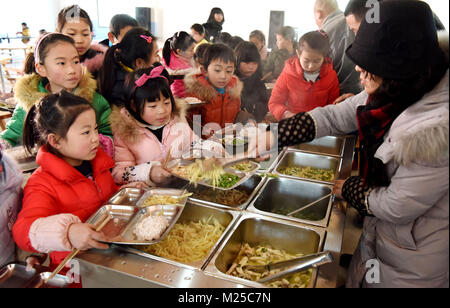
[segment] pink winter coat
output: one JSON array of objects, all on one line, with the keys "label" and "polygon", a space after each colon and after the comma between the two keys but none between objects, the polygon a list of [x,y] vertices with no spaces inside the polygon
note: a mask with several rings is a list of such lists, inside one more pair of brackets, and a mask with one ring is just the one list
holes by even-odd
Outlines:
[{"label": "pink winter coat", "polygon": [[[170,65],[168,65],[164,59],[164,65],[171,75],[187,75],[193,70],[193,66],[186,60],[178,56],[172,51],[171,54]],[[180,98],[184,98],[186,95],[186,91],[183,79],[175,80],[171,87],[174,97]]]}]

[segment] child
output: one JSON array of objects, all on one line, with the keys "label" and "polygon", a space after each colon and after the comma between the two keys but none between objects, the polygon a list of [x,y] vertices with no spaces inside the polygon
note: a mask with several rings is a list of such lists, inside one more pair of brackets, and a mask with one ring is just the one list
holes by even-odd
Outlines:
[{"label": "child", "polygon": [[242,81],[244,85],[241,97],[242,109],[253,115],[257,122],[262,122],[265,118],[268,112],[268,106],[267,106],[269,99],[267,91],[264,83],[262,80],[261,59],[257,46],[250,42],[242,42],[236,47],[235,52],[237,60],[236,76]]},{"label": "child", "polygon": [[37,253],[50,253],[51,264],[50,268],[53,269],[74,249],[86,250],[91,248],[108,249],[107,245],[101,244],[105,239],[103,233],[94,231],[93,226],[83,223],[89,218],[118,190],[110,171],[114,164],[113,160],[99,147],[99,137],[94,107],[88,101],[63,90],[62,92],[44,97],[39,104],[33,106],[27,116],[24,129],[24,145],[29,152],[36,144],[40,147],[37,157],[37,162],[40,166],[33,174],[24,189],[23,207],[13,228],[14,240],[21,249]]},{"label": "child", "polygon": [[[184,105],[176,103],[170,89],[168,72],[161,65],[148,69],[136,71],[132,76],[132,80],[127,88],[129,92],[129,99],[124,107],[120,109],[115,106],[111,118],[111,123],[114,134],[116,164],[113,173],[116,183],[123,184],[137,181],[141,181],[151,185],[165,184],[171,174],[162,168],[162,164],[170,153],[170,158],[180,158],[182,154],[190,150],[191,143],[199,139],[191,130],[185,119],[186,111]],[[214,146],[221,147],[220,145],[210,143],[214,150]]]},{"label": "child", "polygon": [[336,73],[333,69],[331,60],[327,57],[330,51],[330,44],[328,38],[323,32],[314,31],[306,34],[301,38],[297,46],[297,56],[288,60],[283,72],[277,81],[273,90],[269,103],[270,112],[279,120],[287,119],[301,112],[307,112],[319,107],[323,107],[333,103],[339,96],[339,84]]},{"label": "child", "polygon": [[182,30],[181,32],[175,33],[174,36],[166,40],[163,50],[163,62],[170,75],[175,76],[175,81],[171,87],[173,94],[176,98],[181,98],[185,97],[185,88],[183,80],[184,76],[192,72],[194,64],[193,61],[195,42],[194,38]]},{"label": "child", "polygon": [[107,46],[110,47],[109,42],[111,45],[115,45],[121,42],[125,35],[132,29],[138,26],[138,22],[132,17],[128,15],[124,14],[119,14],[114,16],[111,20],[110,25],[110,30],[108,34]]},{"label": "child", "polygon": [[107,49],[108,48],[100,44],[92,44],[93,24],[87,12],[76,5],[72,5],[61,10],[58,15],[56,32],[64,34],[73,38],[80,56],[81,63],[88,68],[88,70],[96,79],[99,70],[102,66]]},{"label": "child", "polygon": [[266,38],[263,32],[259,30],[255,30],[251,32],[249,37],[249,41],[255,44],[260,54],[261,58],[262,65],[264,65],[264,64],[267,59],[268,55],[268,51],[266,45]]},{"label": "child", "polygon": [[196,46],[194,50],[195,53],[200,45],[204,44],[209,42],[205,39],[206,31],[203,25],[199,24],[194,24],[191,28],[191,36],[193,37],[196,42]]},{"label": "child", "polygon": [[96,112],[96,117],[99,128],[99,132],[104,135],[112,136],[112,134],[108,120],[111,110],[107,101],[100,95],[96,91],[97,84],[80,62],[78,53],[72,38],[58,33],[52,33],[45,36],[38,42],[35,50],[35,54],[28,54],[26,66],[31,71],[25,71],[26,75],[17,81],[14,91],[17,105],[12,118],[9,122],[6,129],[0,136],[0,144],[7,148],[13,147],[20,144],[22,140],[23,124],[27,111],[37,104],[41,98],[51,93],[59,93],[62,89],[82,97],[91,103]]},{"label": "child", "polygon": [[116,106],[123,107],[126,99],[125,83],[126,75],[135,70],[147,68],[151,66],[155,63],[158,52],[158,47],[156,40],[150,32],[140,27],[137,27],[130,30],[125,36],[122,41],[109,49],[105,57],[104,64],[99,73],[98,81],[100,93],[104,96],[112,106]]},{"label": "child", "polygon": [[0,267],[14,260],[15,245],[12,234],[12,228],[17,217],[17,215],[21,207],[22,191],[22,183],[23,177],[21,171],[15,162],[0,150],[0,219]]},{"label": "child", "polygon": [[[234,76],[236,59],[233,50],[227,46],[222,44],[215,44],[208,47],[204,54],[203,64],[201,68],[201,74],[193,75],[188,75],[185,79],[186,90],[188,97],[195,97],[208,104],[195,108],[190,111],[191,115],[201,115],[202,125],[213,123],[219,128],[224,128],[226,124],[234,124],[241,108],[241,96],[243,85],[238,78]],[[205,132],[207,137],[211,132]]]},{"label": "child", "polygon": [[277,40],[277,50],[272,51],[266,60],[263,69],[263,75],[266,82],[276,81],[282,72],[285,66],[287,60],[295,55],[295,51],[296,39],[297,35],[294,29],[290,26],[286,26],[281,28],[276,34]]},{"label": "child", "polygon": [[200,72],[200,68],[203,64],[204,55],[207,48],[212,45],[209,43],[199,45],[195,52],[193,57],[195,64],[195,68],[196,68],[198,72],[196,73],[199,74]]},{"label": "child", "polygon": [[224,13],[222,9],[217,7],[212,9],[209,17],[207,22],[203,25],[205,29],[206,34],[206,38],[209,42],[213,43],[217,43],[217,39],[218,40],[223,28],[223,24],[225,23]]}]

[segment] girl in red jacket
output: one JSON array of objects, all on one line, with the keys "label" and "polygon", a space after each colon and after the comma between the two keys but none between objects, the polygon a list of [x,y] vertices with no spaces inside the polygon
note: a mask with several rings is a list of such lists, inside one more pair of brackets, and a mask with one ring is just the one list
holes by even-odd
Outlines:
[{"label": "girl in red jacket", "polygon": [[24,131],[24,144],[29,152],[35,146],[36,136],[40,139],[36,142],[41,146],[37,156],[37,162],[40,166],[30,178],[24,190],[23,208],[13,228],[13,236],[19,247],[26,251],[37,253],[50,253],[52,269],[58,264],[74,249],[86,250],[92,248],[105,249],[109,246],[99,243],[105,239],[104,234],[94,231],[93,226],[83,223],[91,216],[118,190],[110,171],[114,166],[114,162],[99,146],[99,137],[94,109],[90,103],[82,98],[63,91],[59,94],[52,94],[42,99],[40,103],[34,106],[27,115]]},{"label": "girl in red jacket", "polygon": [[297,46],[297,57],[293,57],[287,61],[283,72],[277,81],[273,90],[269,103],[269,110],[278,120],[282,120],[292,117],[301,112],[307,112],[319,107],[323,107],[333,103],[339,96],[339,84],[336,72],[333,69],[331,59],[327,58],[330,50],[330,45],[329,40],[325,33],[318,31],[314,31],[306,34],[301,38]]}]

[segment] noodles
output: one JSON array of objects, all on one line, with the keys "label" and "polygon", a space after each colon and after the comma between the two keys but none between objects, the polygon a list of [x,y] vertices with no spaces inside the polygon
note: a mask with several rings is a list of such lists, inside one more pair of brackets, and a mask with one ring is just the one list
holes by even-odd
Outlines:
[{"label": "noodles", "polygon": [[210,218],[208,219],[203,219],[199,222],[181,223],[176,224],[164,240],[157,244],[143,247],[137,247],[145,252],[164,258],[186,264],[190,264],[201,260],[206,257],[225,231],[225,227],[220,224],[217,219]]},{"label": "noodles", "polygon": [[[304,256],[301,254],[290,254],[283,250],[277,250],[267,246],[257,246],[256,248],[252,248],[249,244],[245,243],[242,247],[236,259],[226,274],[256,282],[264,278],[281,272],[281,270],[273,270],[269,272],[268,270],[262,273],[252,271],[244,268],[247,265],[267,265],[290,260]],[[295,274],[290,277],[268,284],[269,287],[280,288],[305,288],[309,286],[312,275],[312,269],[304,272]]]},{"label": "noodles", "polygon": [[279,170],[279,173],[285,174],[285,175],[298,177],[303,178],[312,179],[322,181],[330,181],[334,180],[334,173],[332,170],[328,170],[310,167],[284,167]]}]

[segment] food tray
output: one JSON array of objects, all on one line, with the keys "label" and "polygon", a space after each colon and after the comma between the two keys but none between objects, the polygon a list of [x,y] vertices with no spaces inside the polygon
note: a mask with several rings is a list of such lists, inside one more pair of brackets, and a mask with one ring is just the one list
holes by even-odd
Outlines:
[{"label": "food tray", "polygon": [[25,148],[21,146],[17,147],[15,147],[11,149],[6,150],[5,153],[9,155],[11,157],[15,159],[18,164],[21,171],[25,173],[30,172],[36,170],[39,166],[36,162],[36,154],[32,154],[30,157],[26,152]]},{"label": "food tray", "polygon": [[[151,189],[143,194],[136,204],[137,207],[141,208],[145,208],[144,203],[145,205],[145,201],[153,196],[157,195],[158,196],[165,196],[172,197],[176,199],[179,199],[177,205],[182,206],[184,206],[188,200],[189,197],[185,197],[181,199],[178,198],[189,193],[185,190],[171,189],[157,188],[153,188],[155,189]],[[170,205],[168,204],[158,204],[161,205]]]},{"label": "food tray", "polygon": [[336,137],[328,136],[330,137],[325,137],[317,139],[312,142],[303,144],[289,148],[289,150],[301,151],[313,154],[335,156],[342,157],[344,153],[345,143],[345,138]]},{"label": "food tray", "polygon": [[[103,234],[109,239],[105,243],[121,245],[152,245],[164,239],[176,223],[183,211],[184,206],[176,205],[167,205],[153,206],[141,209],[137,207],[129,206],[106,205],[97,211],[87,222],[87,223],[95,225],[107,215],[111,216],[112,218],[105,226],[102,230]],[[138,241],[133,233],[134,229],[138,223],[148,215],[159,215],[161,214],[169,220],[169,226],[159,239],[154,241]]]},{"label": "food tray", "polygon": [[136,204],[145,192],[143,189],[130,188],[126,188],[121,190],[108,201],[108,204],[114,205],[135,206]]},{"label": "food tray", "polygon": [[[214,187],[210,184],[208,180],[203,180],[198,182],[197,184],[219,190],[223,190],[225,191],[232,190],[238,187],[243,184],[259,171],[260,165],[255,162],[250,162],[254,167],[252,171],[246,173],[234,170],[229,167],[225,168],[224,171],[240,178],[240,180],[233,186],[228,188]],[[167,169],[171,171],[175,168],[180,167],[186,167],[196,162],[188,160],[179,159],[171,162],[167,165]],[[176,177],[184,180],[189,182],[191,181],[187,178],[182,177],[173,173],[171,174]]]},{"label": "food tray", "polygon": [[205,257],[198,261],[191,263],[183,263],[175,261],[154,255],[151,254],[132,246],[118,246],[117,248],[120,250],[147,258],[160,261],[174,265],[197,270],[202,270],[207,263],[216,251],[217,247],[221,244],[224,237],[227,236],[228,232],[234,225],[240,215],[240,212],[220,209],[205,205],[198,204],[193,202],[188,202],[185,207],[185,210],[177,222],[182,223],[197,222],[203,219],[207,219],[211,218],[216,219],[225,227],[225,231]]},{"label": "food tray", "polygon": [[[334,185],[334,180],[339,179],[339,175],[341,170],[342,164],[342,160],[337,157],[331,157],[311,154],[307,153],[291,151],[287,151],[283,157],[275,168],[274,173],[281,177],[285,177],[295,179],[300,179],[319,183],[332,184]],[[329,181],[323,181],[309,178],[305,178],[293,176],[286,175],[279,172],[279,170],[284,167],[311,167],[320,169],[331,170],[333,171],[334,176],[333,180]]]},{"label": "food tray", "polygon": [[[237,222],[232,230],[230,231],[205,269],[205,274],[257,288],[263,288],[268,286],[248,280],[243,279],[226,274],[228,270],[236,258],[241,248],[242,244],[247,243],[252,246],[263,245],[268,245],[275,249],[285,250],[290,253],[301,253],[305,255],[316,253],[322,250],[325,237],[325,231],[311,226],[306,226],[251,213],[244,213]],[[314,269],[310,284],[307,288],[314,288],[318,273],[318,269]]]},{"label": "food tray", "polygon": [[48,270],[43,267],[38,267],[37,266],[38,270],[34,269],[31,271],[26,271],[26,265],[21,263],[11,263],[0,269],[0,288],[6,289],[13,288],[63,288],[67,287],[70,283],[69,278],[61,275],[57,275],[46,283],[46,279],[50,277],[51,273],[46,271]]},{"label": "food tray", "polygon": [[292,179],[288,178],[270,178],[265,183],[260,192],[254,200],[248,207],[247,211],[263,215],[321,227],[327,228],[333,203],[332,195],[300,213],[291,217],[285,215],[301,208],[310,203],[320,199],[332,193],[333,186],[318,183]]}]

